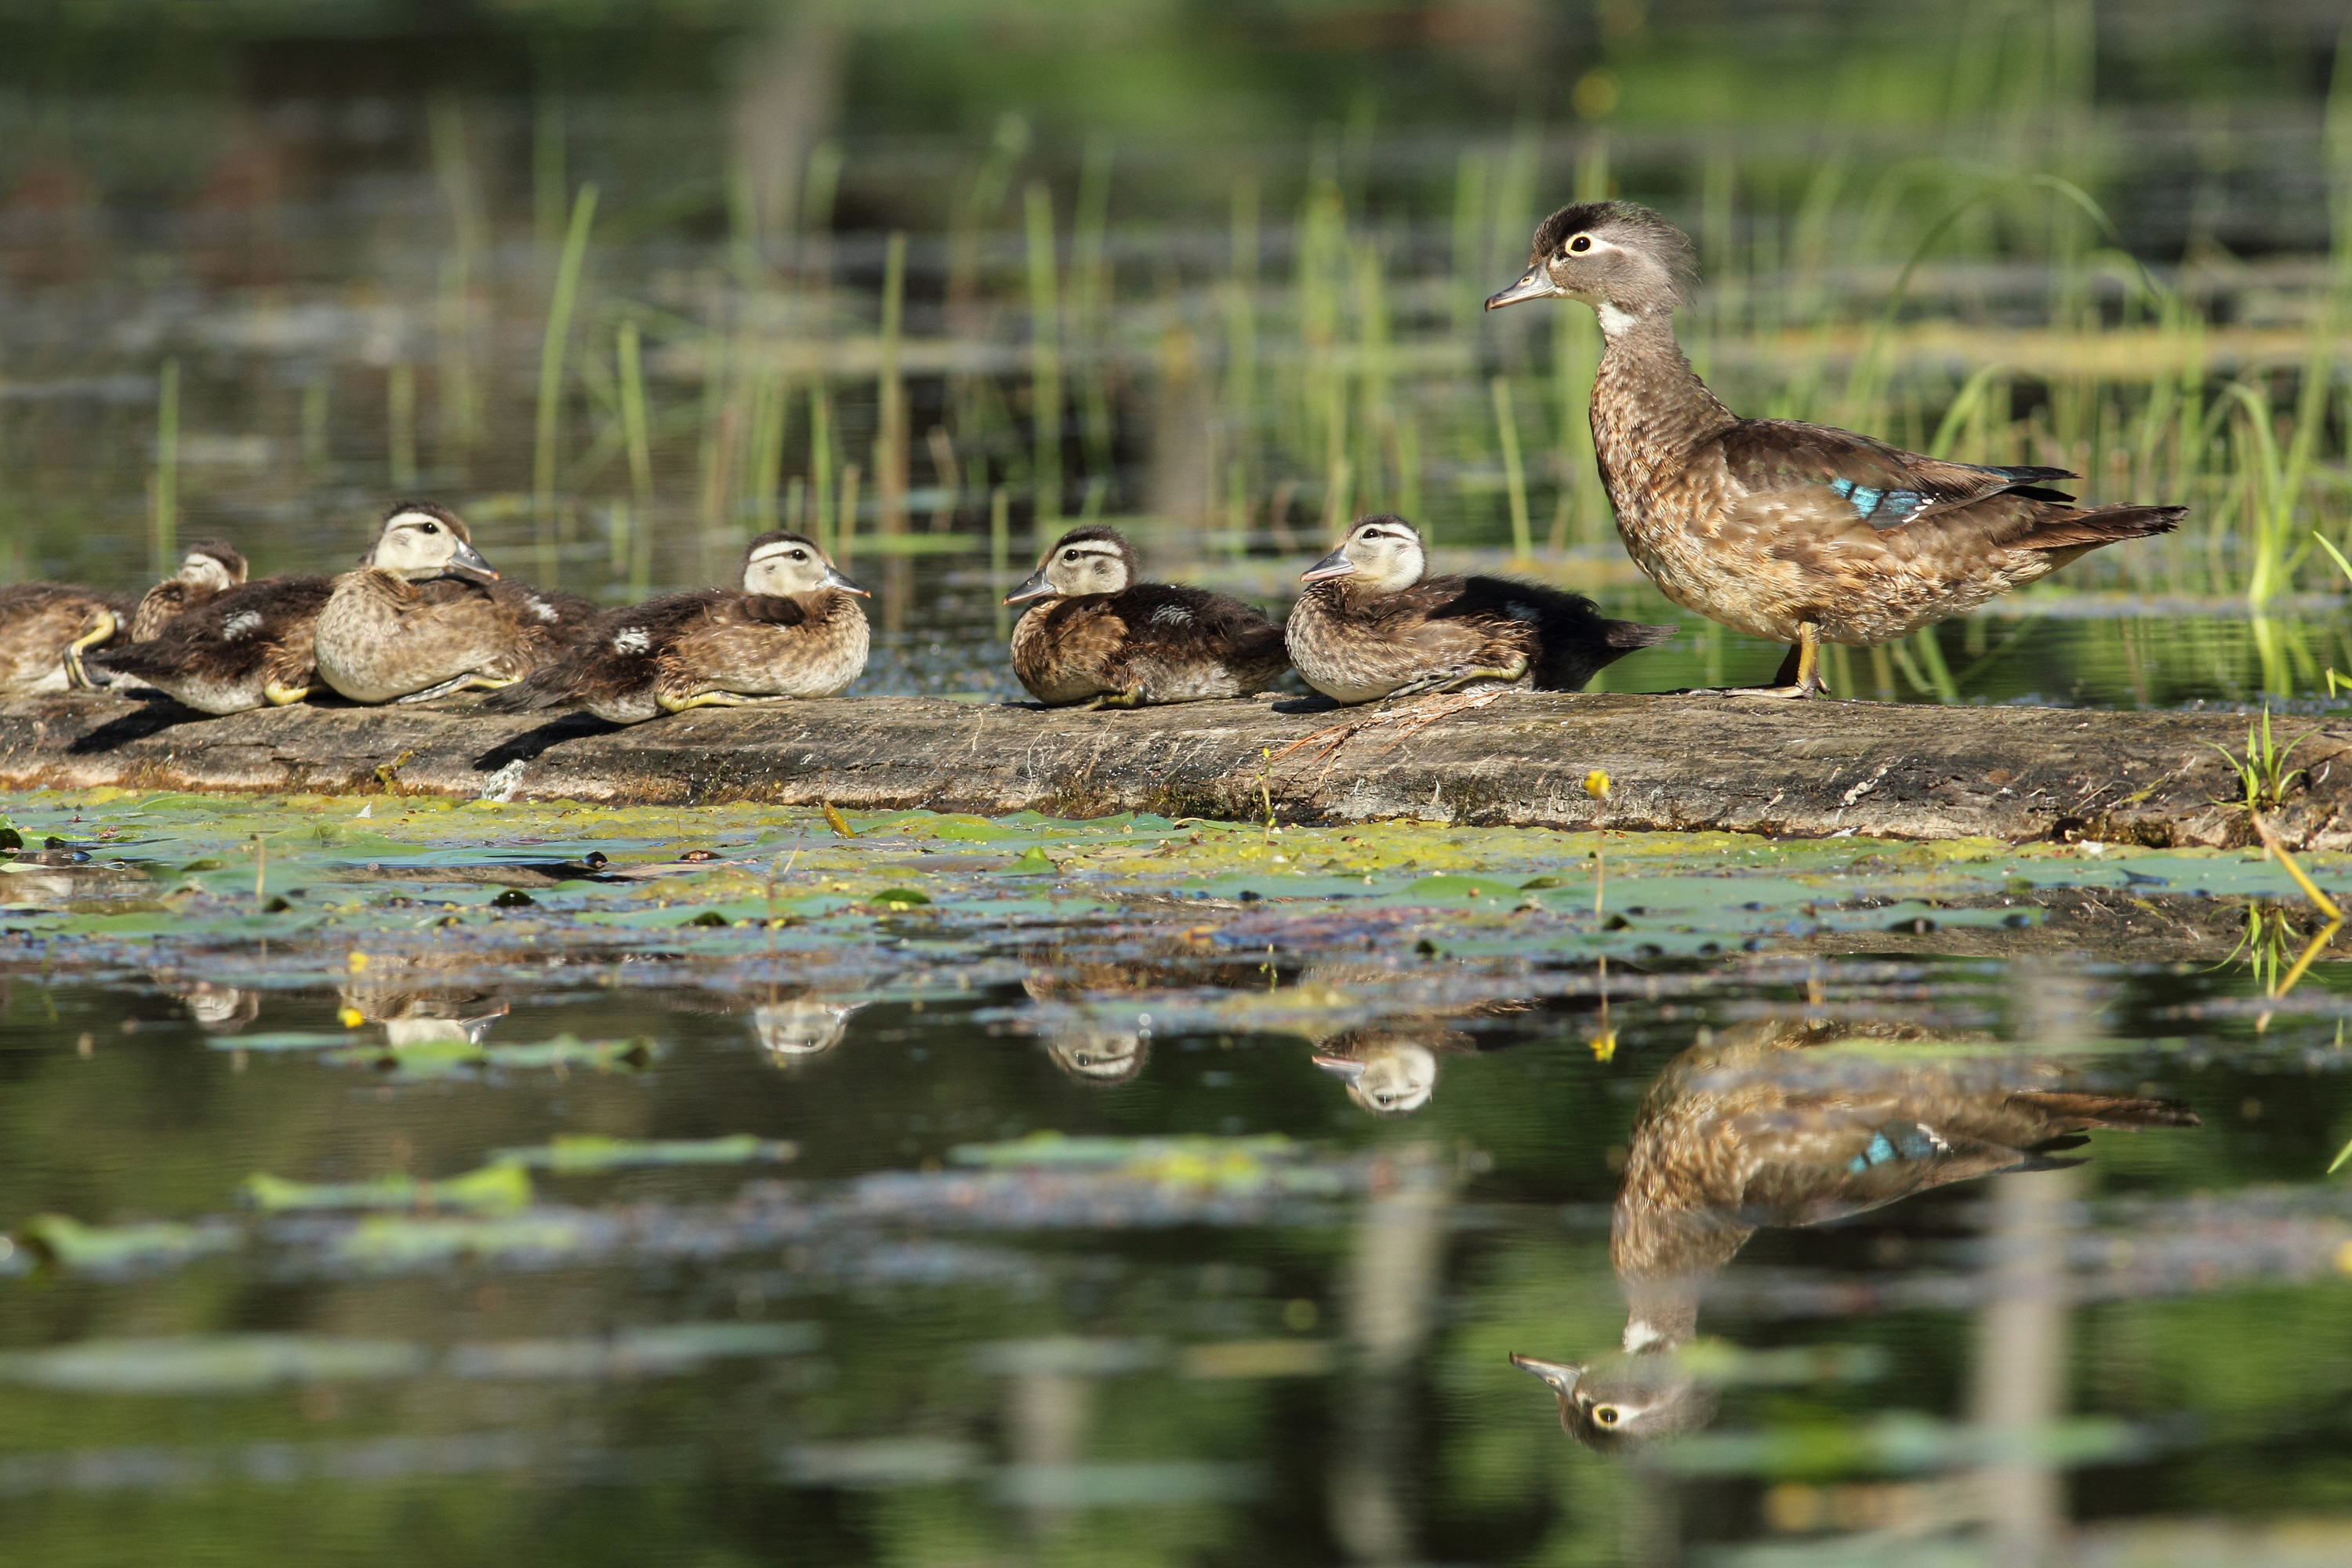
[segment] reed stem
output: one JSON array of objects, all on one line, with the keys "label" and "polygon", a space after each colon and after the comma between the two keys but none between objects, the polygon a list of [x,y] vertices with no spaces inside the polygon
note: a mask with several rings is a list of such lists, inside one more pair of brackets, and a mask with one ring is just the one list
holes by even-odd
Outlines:
[{"label": "reed stem", "polygon": [[1063,413],[1056,246],[1051,194],[1043,182],[1033,182],[1025,193],[1031,331],[1033,447],[1032,479],[1037,532],[1049,532],[1061,517],[1061,445]]},{"label": "reed stem", "polygon": [[992,489],[990,500],[990,592],[995,606],[993,614],[995,636],[1001,642],[1008,636],[1010,622],[1009,606],[1003,602],[1003,596],[1009,585],[1007,582],[1010,553],[1010,501],[1007,489],[1000,484]]},{"label": "reed stem", "polygon": [[560,582],[560,564],[554,541],[555,482],[561,396],[569,330],[579,279],[597,203],[597,186],[583,184],[573,204],[552,290],[540,366],[534,465],[534,511],[537,523],[540,574],[551,584]]},{"label": "reed stem", "polygon": [[1507,377],[1497,375],[1490,383],[1493,405],[1499,434],[1508,499],[1514,557],[1519,561],[1533,559],[1531,526],[1525,476],[1510,386]]},{"label": "reed stem", "polygon": [[836,532],[836,547],[834,554],[837,563],[846,570],[853,561],[856,542],[861,468],[857,464],[844,465],[841,476],[839,524]]},{"label": "reed stem", "polygon": [[907,237],[903,231],[893,231],[887,239],[881,316],[878,427],[876,439],[875,468],[881,533],[893,537],[905,531],[905,504],[910,461],[907,390],[900,367]]},{"label": "reed stem", "polygon": [[179,553],[177,546],[177,471],[180,424],[180,365],[176,357],[165,359],[159,374],[155,453],[152,483],[152,554],[156,576],[167,575],[176,569]]},{"label": "reed stem", "polygon": [[387,429],[390,482],[394,490],[404,494],[415,487],[417,477],[415,426],[415,381],[414,365],[404,360],[390,365],[387,374]]}]

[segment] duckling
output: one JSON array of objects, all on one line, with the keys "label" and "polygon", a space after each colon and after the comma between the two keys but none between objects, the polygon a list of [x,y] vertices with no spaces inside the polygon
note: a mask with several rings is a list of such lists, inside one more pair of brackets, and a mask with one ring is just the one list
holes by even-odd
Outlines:
[{"label": "duckling", "polygon": [[471,545],[469,531],[457,513],[433,503],[410,501],[390,508],[363,565],[333,580],[332,594],[317,618],[315,643],[317,668],[325,684],[355,702],[423,701],[467,688],[501,688],[526,676],[562,647],[575,627],[595,616],[595,607],[579,597],[506,582]]},{"label": "duckling", "polygon": [[1739,631],[1792,645],[1769,694],[1801,698],[1820,691],[1819,645],[1876,645],[1969,610],[2105,544],[2171,531],[2187,508],[2147,505],[2082,506],[2050,484],[2078,477],[2055,467],[1978,467],[1912,454],[1860,434],[1792,421],[1738,419],[1700,381],[1676,344],[1671,316],[1696,276],[1692,242],[1655,212],[1629,202],[1590,202],[1560,209],[1538,226],[1526,275],[1486,301],[1488,310],[1549,296],[1580,300],[1595,308],[1605,340],[1590,407],[1599,466],[1628,552],[1669,599]]},{"label": "duckling", "polygon": [[780,530],[752,539],[744,557],[740,592],[702,588],[667,595],[598,616],[563,655],[483,703],[490,711],[517,712],[576,703],[610,722],[629,724],[700,706],[766,705],[836,694],[862,673],[869,648],[869,624],[850,599],[868,593],[838,571],[813,541]]},{"label": "duckling", "polygon": [[1580,690],[1597,670],[1633,651],[1664,641],[1679,628],[1605,619],[1588,598],[1544,587],[1490,577],[1426,576],[1426,553],[1417,529],[1401,518],[1383,514],[1359,521],[1339,547],[1301,574],[1310,585],[1292,607],[1285,632],[1291,661],[1309,685],[1343,704],[1476,687],[1517,687],[1564,691]]},{"label": "duckling", "polygon": [[176,574],[152,586],[140,601],[131,620],[130,637],[134,644],[152,640],[174,616],[201,605],[247,581],[247,563],[241,553],[223,540],[202,540],[191,547]]},{"label": "duckling", "polygon": [[[1731,1028],[1675,1058],[1648,1089],[1635,1115],[1611,1224],[1611,1261],[1630,1304],[1620,1352],[1591,1365],[1512,1355],[1512,1362],[1555,1390],[1564,1429],[1587,1446],[1603,1449],[1691,1429],[1712,1416],[1714,1395],[1669,1353],[1696,1336],[1700,1284],[1729,1262],[1759,1227],[1822,1225],[1963,1180],[2077,1163],[2050,1156],[2084,1144],[2088,1131],[2199,1126],[2199,1118],[2177,1100],[2082,1091],[2062,1063],[1983,1056],[1981,1040],[1907,1025],[1769,1017]],[[1889,1045],[1920,1047],[1916,1054],[1889,1052]]]},{"label": "duckling", "polygon": [[83,656],[114,640],[131,622],[134,603],[129,595],[49,583],[26,583],[0,588],[0,696],[41,694],[93,688]]},{"label": "duckling", "polygon": [[332,581],[318,575],[292,575],[239,584],[174,616],[149,639],[103,650],[91,662],[110,671],[136,678],[192,710],[217,715],[302,701],[318,685],[313,630],[334,589]]},{"label": "duckling", "polygon": [[1087,526],[1066,532],[1044,556],[1035,571],[1003,599],[1008,604],[1045,597],[1051,601],[1024,614],[1013,633],[1011,649],[1015,674],[1032,695],[1045,704],[1117,708],[1240,697],[1265,690],[1288,665],[1280,629],[1240,601],[1195,588],[1142,582],[1135,552],[1124,536],[1108,527]]}]

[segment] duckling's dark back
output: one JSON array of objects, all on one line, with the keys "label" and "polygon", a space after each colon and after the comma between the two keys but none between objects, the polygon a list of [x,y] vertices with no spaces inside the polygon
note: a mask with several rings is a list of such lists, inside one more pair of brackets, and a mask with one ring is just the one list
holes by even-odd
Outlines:
[{"label": "duckling's dark back", "polygon": [[1483,616],[1526,623],[1533,626],[1538,641],[1530,685],[1538,690],[1580,691],[1600,669],[1633,652],[1662,643],[1676,634],[1676,625],[1647,625],[1605,617],[1592,600],[1582,595],[1532,584],[1481,575],[1459,579],[1435,579],[1425,587],[1445,583],[1458,584],[1458,591],[1433,617],[1453,616]]}]

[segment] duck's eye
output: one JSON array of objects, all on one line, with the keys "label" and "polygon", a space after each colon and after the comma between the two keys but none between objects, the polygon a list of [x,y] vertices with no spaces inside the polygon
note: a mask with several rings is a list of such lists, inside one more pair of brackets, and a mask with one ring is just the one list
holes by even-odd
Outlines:
[{"label": "duck's eye", "polygon": [[1601,1427],[1612,1427],[1617,1425],[1621,1417],[1621,1413],[1617,1407],[1608,1405],[1602,1405],[1595,1407],[1592,1412],[1592,1419]]},{"label": "duck's eye", "polygon": [[428,521],[420,525],[420,531],[429,535],[440,532],[437,524]]},{"label": "duck's eye", "polygon": [[1384,1108],[1391,1105],[1394,1101],[1395,1097],[1391,1094],[1383,1093],[1375,1096],[1376,1100],[1379,1105]]},{"label": "duck's eye", "polygon": [[1570,240],[1566,248],[1570,254],[1583,254],[1591,248],[1592,241],[1588,235],[1579,235]]},{"label": "duck's eye", "polygon": [[1066,563],[1075,563],[1078,558],[1078,552],[1073,550],[1065,552],[1063,559]]},{"label": "duck's eye", "polygon": [[805,562],[808,558],[805,552],[795,550],[791,552],[791,559],[797,562]]}]

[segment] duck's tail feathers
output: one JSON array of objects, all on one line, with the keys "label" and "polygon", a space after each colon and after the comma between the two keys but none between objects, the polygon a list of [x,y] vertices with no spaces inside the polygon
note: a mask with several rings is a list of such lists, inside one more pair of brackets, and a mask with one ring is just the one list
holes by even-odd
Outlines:
[{"label": "duck's tail feathers", "polygon": [[1612,619],[1604,623],[1604,644],[1611,648],[1628,651],[1656,646],[1671,638],[1679,631],[1679,625],[1649,625]]},{"label": "duck's tail feathers", "polygon": [[86,663],[112,671],[147,679],[158,674],[169,674],[173,668],[162,643],[152,640],[146,643],[116,645],[84,655]]},{"label": "duck's tail feathers", "polygon": [[[2069,1091],[2027,1091],[2011,1096],[2013,1101],[2031,1108],[2070,1131],[2095,1129],[2136,1129],[2156,1127],[2194,1127],[2201,1124],[2199,1117],[2179,1100]],[[2057,1146],[2061,1141],[2053,1139],[2041,1147]]]},{"label": "duck's tail feathers", "polygon": [[2035,550],[2079,550],[2173,531],[2189,510],[2183,506],[2125,506],[2088,510],[2053,520],[2018,542],[2018,547]]}]

